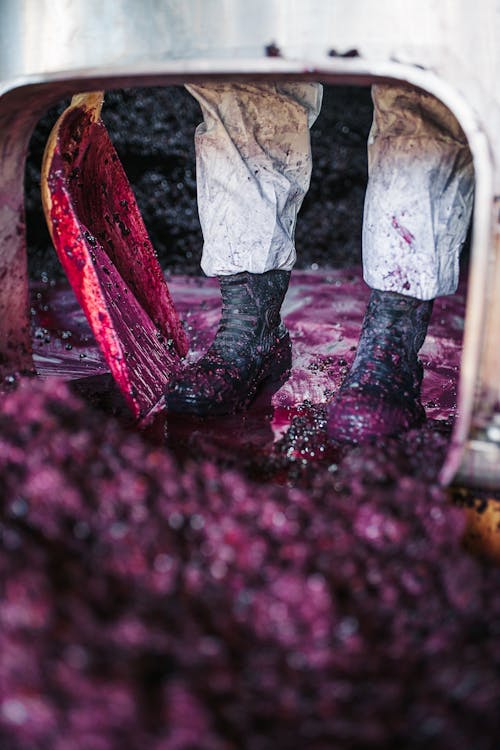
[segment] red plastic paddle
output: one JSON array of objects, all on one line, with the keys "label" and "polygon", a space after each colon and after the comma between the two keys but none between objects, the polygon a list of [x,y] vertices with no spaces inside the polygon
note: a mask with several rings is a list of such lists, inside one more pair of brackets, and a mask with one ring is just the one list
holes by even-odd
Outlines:
[{"label": "red plastic paddle", "polygon": [[58,255],[77,298],[83,309],[112,374],[134,415],[140,419],[161,408],[165,385],[187,350],[186,338],[128,180],[100,116],[103,99],[102,91],[75,96],[54,126],[45,151],[42,173],[42,196],[46,220]]}]

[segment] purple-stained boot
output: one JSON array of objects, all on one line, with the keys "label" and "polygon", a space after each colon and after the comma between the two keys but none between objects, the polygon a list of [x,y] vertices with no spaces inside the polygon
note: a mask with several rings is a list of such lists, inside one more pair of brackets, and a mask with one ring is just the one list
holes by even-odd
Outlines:
[{"label": "purple-stained boot", "polygon": [[222,311],[219,327],[212,344],[204,356],[193,365],[185,369],[169,383],[165,394],[167,411],[205,416],[231,414],[247,408],[256,395],[260,386],[268,382],[282,383],[291,370],[291,345],[289,335],[280,318],[280,311],[288,286],[290,275],[288,271],[273,270],[262,274],[243,273],[219,277],[222,299]]},{"label": "purple-stained boot", "polygon": [[417,354],[424,342],[434,301],[423,301],[396,293],[372,290],[364,320],[356,355],[348,375],[330,405],[327,428],[328,438],[332,441],[355,443],[382,436],[391,436],[420,425],[425,421],[425,412],[421,403],[420,396],[423,368]]}]

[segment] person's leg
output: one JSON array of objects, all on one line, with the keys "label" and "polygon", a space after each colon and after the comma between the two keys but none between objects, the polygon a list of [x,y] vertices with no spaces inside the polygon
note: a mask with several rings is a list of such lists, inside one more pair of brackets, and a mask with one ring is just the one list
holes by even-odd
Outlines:
[{"label": "person's leg", "polygon": [[365,280],[372,290],[354,362],[349,373],[330,406],[328,432],[330,439],[355,442],[381,435],[391,435],[421,424],[426,417],[420,399],[422,368],[417,354],[424,342],[435,296],[454,293],[458,283],[460,251],[466,237],[472,208],[474,180],[472,160],[465,137],[457,121],[443,104],[428,94],[405,86],[373,86],[374,120],[369,139],[369,181],[366,195],[363,230],[363,267]]},{"label": "person's leg", "polygon": [[207,275],[219,277],[222,296],[221,320],[213,344],[199,361],[172,380],[166,392],[167,409],[201,415],[230,413],[246,407],[263,381],[281,376],[290,368],[291,356],[289,337],[280,319],[280,310],[295,259],[294,234],[297,214],[310,183],[311,165],[309,128],[317,117],[321,104],[322,86],[312,83],[269,84],[239,83],[212,83],[186,87],[200,103],[204,121],[197,129],[195,139],[199,214],[204,237],[202,268]]}]

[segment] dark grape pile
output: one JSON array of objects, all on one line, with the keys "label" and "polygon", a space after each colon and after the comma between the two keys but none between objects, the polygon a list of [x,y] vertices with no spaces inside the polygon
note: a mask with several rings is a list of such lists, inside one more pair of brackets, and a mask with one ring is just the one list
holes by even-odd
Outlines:
[{"label": "dark grape pile", "polygon": [[433,481],[446,447],[446,438],[430,426],[397,441],[345,451],[336,463],[326,456],[307,470],[304,447],[310,420],[300,417],[277,449],[275,482],[268,457],[265,469],[267,481],[258,481],[256,466],[227,469],[208,453],[180,464],[167,449],[121,427],[115,419],[93,410],[58,381],[27,381],[0,401],[0,573],[3,590],[0,606],[0,747],[4,750],[253,750],[397,749],[481,750],[497,748],[500,725],[500,572],[465,555],[460,544],[464,518]]}]

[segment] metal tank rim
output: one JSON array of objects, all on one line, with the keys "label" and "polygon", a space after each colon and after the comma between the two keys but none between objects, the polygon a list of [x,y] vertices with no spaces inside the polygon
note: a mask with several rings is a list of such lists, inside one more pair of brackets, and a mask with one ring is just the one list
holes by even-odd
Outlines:
[{"label": "metal tank rim", "polygon": [[484,293],[487,288],[491,256],[490,247],[493,230],[492,204],[494,197],[494,160],[490,141],[480,118],[463,95],[449,82],[435,73],[418,65],[399,62],[395,60],[385,61],[356,57],[348,58],[323,56],[319,58],[295,59],[276,57],[226,59],[222,58],[179,59],[114,66],[88,67],[50,73],[21,76],[0,83],[0,115],[24,105],[30,110],[31,121],[28,126],[30,134],[42,114],[53,104],[75,93],[99,89],[106,90],[127,87],[181,85],[185,83],[210,79],[261,80],[317,80],[327,84],[364,85],[380,82],[406,83],[425,91],[441,100],[455,116],[466,135],[473,158],[476,180],[471,261],[469,274],[466,317],[460,375],[457,417],[447,458],[441,472],[440,481],[446,485],[453,481],[462,464],[473,413],[481,352],[484,343],[485,325]]}]

